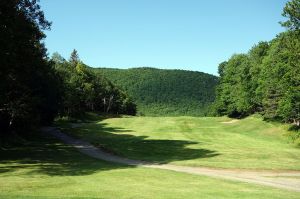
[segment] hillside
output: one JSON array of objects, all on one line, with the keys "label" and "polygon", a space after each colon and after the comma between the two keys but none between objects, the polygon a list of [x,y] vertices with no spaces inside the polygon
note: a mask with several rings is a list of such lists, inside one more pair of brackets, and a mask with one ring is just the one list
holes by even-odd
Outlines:
[{"label": "hillside", "polygon": [[215,100],[215,88],[218,82],[218,78],[212,75],[200,72],[180,70],[170,70],[150,68],[141,68],[122,69],[100,68],[94,69],[97,73],[103,75],[129,94],[137,104],[138,108],[138,113],[142,115],[167,115],[171,116],[180,115],[187,115],[202,116],[207,114],[210,104]]}]

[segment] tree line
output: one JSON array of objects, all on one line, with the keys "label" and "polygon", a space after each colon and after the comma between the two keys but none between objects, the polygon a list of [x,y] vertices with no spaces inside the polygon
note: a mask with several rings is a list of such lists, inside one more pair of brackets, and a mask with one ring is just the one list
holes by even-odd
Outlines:
[{"label": "tree line", "polygon": [[50,30],[51,23],[45,19],[44,14],[39,5],[37,0],[15,0],[11,1],[0,1],[0,62],[1,66],[0,75],[0,138],[17,132],[22,133],[30,132],[30,129],[34,126],[43,125],[51,123],[56,116],[61,115],[73,116],[90,110],[120,114],[124,113],[129,114],[135,114],[136,110],[135,105],[129,97],[122,91],[105,78],[94,74],[84,63],[79,60],[77,52],[73,52],[69,61],[65,60],[56,53],[51,59],[48,58],[46,49],[43,42],[45,35],[43,31]]},{"label": "tree line", "polygon": [[70,57],[69,61],[65,60],[62,56],[57,53],[54,53],[50,61],[52,62],[55,70],[59,76],[62,83],[61,104],[61,108],[58,113],[60,115],[74,116],[89,111],[94,111],[106,113],[124,114],[135,115],[136,111],[136,106],[126,93],[121,90],[110,81],[103,76],[95,73],[86,65],[80,60],[77,51],[74,49]]},{"label": "tree line", "polygon": [[285,5],[282,16],[287,17],[287,21],[281,23],[281,25],[287,28],[287,31],[281,33],[269,42],[260,42],[251,48],[249,52],[245,54],[235,54],[228,61],[222,62],[219,66],[218,70],[220,77],[220,82],[216,90],[215,114],[220,115],[228,115],[234,117],[243,117],[255,113],[261,113],[265,119],[280,120],[286,122],[291,122],[299,126],[300,124],[300,0],[292,0]]}]

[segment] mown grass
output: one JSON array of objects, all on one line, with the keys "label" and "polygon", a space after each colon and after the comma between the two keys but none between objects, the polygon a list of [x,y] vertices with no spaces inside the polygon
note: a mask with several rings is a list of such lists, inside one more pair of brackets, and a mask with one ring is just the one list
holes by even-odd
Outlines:
[{"label": "mown grass", "polygon": [[233,123],[222,123],[231,119],[223,117],[219,118],[201,117],[133,117],[113,118],[109,119],[101,118],[97,122],[87,123],[80,127],[76,128],[65,128],[64,130],[74,136],[77,136],[111,152],[128,158],[164,163],[170,163],[180,165],[226,168],[259,169],[300,170],[300,149],[290,142],[285,135],[288,132],[281,125],[263,121],[259,116],[253,116]]},{"label": "mown grass", "polygon": [[90,198],[102,198],[113,199],[117,198],[146,199],[189,198],[187,199],[200,198],[206,198],[210,199],[221,198],[228,198],[232,199],[236,198],[263,199],[269,198],[276,199],[294,199],[298,198],[300,193],[244,183],[223,180],[194,175],[156,169],[152,169],[140,168],[108,163],[90,158],[76,151],[71,147],[63,144],[55,139],[47,136],[36,136],[25,145],[16,147],[2,148],[0,151],[0,198],[7,199],[37,199]]}]

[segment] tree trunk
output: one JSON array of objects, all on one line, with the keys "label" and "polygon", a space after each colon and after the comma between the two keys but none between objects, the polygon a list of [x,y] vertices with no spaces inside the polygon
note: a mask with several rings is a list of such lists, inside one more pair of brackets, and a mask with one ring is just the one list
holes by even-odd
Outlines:
[{"label": "tree trunk", "polygon": [[107,114],[111,108],[113,99],[114,96],[112,94],[109,99],[108,107],[107,108],[107,112],[106,110]]},{"label": "tree trunk", "polygon": [[106,108],[105,109],[106,102],[106,98],[104,96],[103,101],[103,112],[105,112]]}]

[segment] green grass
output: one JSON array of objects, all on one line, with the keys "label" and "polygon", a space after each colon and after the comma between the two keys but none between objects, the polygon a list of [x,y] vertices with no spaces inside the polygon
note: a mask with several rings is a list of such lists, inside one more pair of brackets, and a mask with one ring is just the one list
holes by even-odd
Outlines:
[{"label": "green grass", "polygon": [[232,199],[236,198],[277,199],[281,198],[288,199],[294,199],[298,198],[300,193],[244,183],[223,180],[194,175],[156,169],[150,169],[133,167],[122,165],[112,164],[90,158],[74,150],[72,147],[65,145],[50,137],[42,137],[36,136],[35,139],[31,139],[26,145],[4,149],[0,149],[0,199],[27,199],[32,198],[36,199],[87,198],[112,198],[151,199],[186,198],[190,199],[197,198],[214,198]]},{"label": "green grass", "polygon": [[285,134],[288,132],[280,124],[264,122],[257,116],[252,116],[234,123],[226,124],[221,121],[228,121],[231,119],[223,117],[219,118],[202,117],[129,117],[105,119],[99,119],[99,121],[86,124],[81,127],[72,129],[65,128],[65,131],[88,141],[99,147],[103,148],[113,153],[126,157],[154,162],[169,163],[180,165],[195,166],[202,166],[224,168],[267,169],[300,170],[300,148],[289,142]]}]

